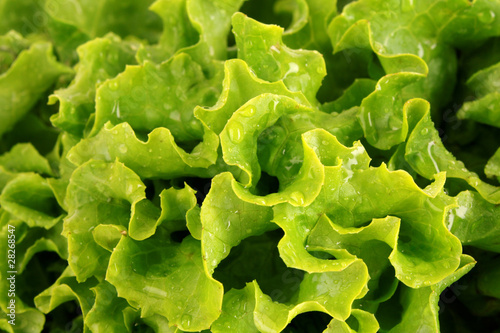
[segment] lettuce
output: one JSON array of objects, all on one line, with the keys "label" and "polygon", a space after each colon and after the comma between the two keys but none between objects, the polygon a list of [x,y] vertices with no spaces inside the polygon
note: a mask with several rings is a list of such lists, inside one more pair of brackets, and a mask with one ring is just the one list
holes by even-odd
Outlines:
[{"label": "lettuce", "polygon": [[0,328],[7,332],[345,332],[500,332],[500,146],[500,3],[492,0],[368,0],[346,1],[302,0],[194,0],[118,1],[0,0],[0,257]]}]

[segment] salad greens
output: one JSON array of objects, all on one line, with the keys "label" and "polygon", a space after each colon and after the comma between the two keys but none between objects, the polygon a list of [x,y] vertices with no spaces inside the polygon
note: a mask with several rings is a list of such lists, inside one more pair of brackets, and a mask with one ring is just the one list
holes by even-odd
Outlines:
[{"label": "salad greens", "polygon": [[0,0],[0,315],[0,328],[6,332],[325,332],[500,332],[500,2],[496,0],[273,0],[101,0]]}]

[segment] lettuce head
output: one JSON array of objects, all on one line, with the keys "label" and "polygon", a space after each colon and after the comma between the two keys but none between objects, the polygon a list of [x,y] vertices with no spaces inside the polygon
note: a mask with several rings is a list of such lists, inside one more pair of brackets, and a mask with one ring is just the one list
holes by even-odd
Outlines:
[{"label": "lettuce head", "polygon": [[11,333],[68,332],[190,332],[241,333],[316,332],[333,333],[500,332],[500,0],[85,0],[0,0],[0,330]]}]

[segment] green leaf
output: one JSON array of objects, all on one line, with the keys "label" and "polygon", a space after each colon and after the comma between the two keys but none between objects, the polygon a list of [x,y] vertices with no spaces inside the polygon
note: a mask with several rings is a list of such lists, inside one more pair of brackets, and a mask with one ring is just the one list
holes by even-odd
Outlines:
[{"label": "green leaf", "polygon": [[368,226],[360,228],[344,228],[333,223],[326,215],[322,215],[308,237],[306,245],[311,252],[316,248],[326,248],[332,250],[340,250],[344,249],[362,260],[367,266],[370,277],[370,281],[368,282],[369,294],[364,297],[362,301],[371,300],[378,302],[384,301],[391,297],[397,284],[396,280],[388,281],[386,276],[383,280],[382,276],[390,266],[389,256],[394,252],[398,238],[400,226],[400,219],[390,216],[383,219],[374,219]]},{"label": "green leaf", "polygon": [[[0,239],[9,240],[0,250],[0,258],[12,258],[12,236],[16,237],[15,263],[0,260],[0,330],[10,332],[266,332],[389,332],[490,331],[499,324],[500,231],[497,207],[500,203],[499,96],[500,3],[492,0],[272,0],[149,0],[138,3],[130,0],[0,0]],[[8,269],[16,269],[16,327],[8,323]],[[453,292],[462,303],[448,304],[445,292]],[[479,266],[459,284],[454,283],[475,265]]]},{"label": "green leaf", "polygon": [[2,0],[0,3],[0,15],[2,19],[0,23],[0,34],[8,33],[11,30],[15,30],[24,35],[27,35],[31,33],[38,32],[44,28],[43,20],[44,16],[43,9],[43,1],[23,0],[18,1],[8,0]]},{"label": "green leaf", "polygon": [[35,305],[42,312],[47,314],[62,304],[73,300],[77,301],[84,317],[92,307],[95,300],[95,296],[91,289],[97,285],[98,281],[92,278],[82,283],[78,282],[74,273],[69,266],[68,266],[57,280],[52,286],[45,290],[34,298]]},{"label": "green leaf", "polygon": [[55,83],[60,75],[73,73],[70,69],[57,62],[52,52],[52,46],[48,43],[41,42],[32,44],[29,49],[21,52],[8,71],[0,75],[0,135],[2,135],[10,130],[19,120],[25,116],[34,105],[43,95],[43,93]]},{"label": "green leaf", "polygon": [[85,325],[93,332],[99,332],[104,330],[107,332],[130,332],[132,328],[133,322],[138,315],[136,311],[128,305],[127,301],[118,297],[115,289],[110,283],[103,281],[93,288],[92,289],[95,294],[95,301],[92,308],[85,317]]},{"label": "green leaf", "polygon": [[224,294],[224,296],[221,315],[214,323],[211,328],[212,332],[217,333],[227,332],[229,330],[236,332],[247,333],[256,333],[260,332],[257,328],[254,321],[254,311],[256,302],[255,291],[255,283],[248,283],[246,287],[242,289],[232,289]]},{"label": "green leaf", "polygon": [[[280,153],[275,151],[274,159],[265,164],[270,165],[274,168],[265,170],[272,175],[277,175],[280,182],[280,187],[278,192],[269,194],[262,196],[252,194],[250,190],[246,189],[240,184],[235,184],[233,187],[238,196],[246,201],[262,205],[273,206],[283,202],[287,202],[295,206],[307,206],[314,200],[320,191],[324,180],[324,173],[323,166],[312,148],[304,141],[302,141],[303,159],[300,159],[295,155],[290,162],[286,160],[287,155],[283,156],[284,150],[290,150],[294,152],[299,149],[289,149],[293,142],[287,145],[279,146],[278,150],[283,149]],[[290,171],[295,161],[301,164],[297,174],[290,175],[290,172],[285,173],[280,173],[284,164],[286,170]],[[293,134],[300,135],[301,130]],[[232,157],[237,156],[235,153]]]},{"label": "green leaf", "polygon": [[100,246],[110,252],[115,248],[121,238],[122,234],[127,234],[127,231],[125,227],[121,225],[107,224],[98,224],[92,231],[92,235],[95,242]]},{"label": "green leaf", "polygon": [[285,303],[273,302],[270,296],[263,293],[256,281],[250,283],[242,290],[232,290],[224,295],[223,311],[220,318],[214,324],[214,332],[242,329],[242,332],[280,332],[299,314],[312,311],[321,311],[341,320],[345,320],[350,314],[352,302],[364,289],[368,276],[366,267],[360,260],[356,260],[342,270],[338,271],[330,271],[326,269],[322,272],[305,274],[304,279],[300,282],[296,292],[291,302]]},{"label": "green leaf", "polygon": [[225,1],[219,0],[208,2],[200,0],[178,0],[172,1],[158,0],[149,8],[156,13],[162,18],[164,25],[164,30],[157,45],[147,46],[139,50],[138,57],[141,61],[150,60],[160,63],[168,59],[177,52],[187,51],[187,49],[206,48],[209,59],[215,59],[224,60],[227,56],[227,35],[230,29],[231,17],[239,8],[244,0],[235,0]]},{"label": "green leaf", "polygon": [[213,178],[211,188],[201,208],[201,218],[202,230],[201,234],[202,250],[206,269],[210,275],[220,262],[229,255],[231,248],[235,247],[244,239],[248,237],[261,234],[267,231],[275,229],[276,226],[270,222],[272,218],[272,210],[270,207],[260,206],[250,201],[240,198],[235,190],[238,185],[230,173],[223,173]]},{"label": "green leaf", "polygon": [[408,85],[415,82],[422,77],[420,74],[410,73],[402,73],[398,74],[390,75],[385,76],[378,81],[374,92],[364,98],[361,104],[359,118],[367,140],[372,146],[381,149],[389,149],[393,146],[405,141],[408,133],[407,108],[408,103],[403,107],[405,101],[402,95],[397,93]]},{"label": "green leaf", "polygon": [[[276,176],[279,180],[282,193],[269,195],[268,199],[264,198],[255,199],[256,203],[276,204],[278,200],[286,200],[284,196],[296,191],[301,186],[303,191],[308,191],[304,186],[311,188],[312,193],[317,193],[317,186],[321,181],[321,176],[314,182],[309,182],[306,178],[321,173],[313,153],[308,149],[303,147],[300,137],[302,133],[321,126],[350,143],[361,136],[361,130],[356,118],[357,110],[353,110],[337,115],[332,115],[312,109],[286,96],[265,93],[251,99],[233,113],[220,135],[224,161],[228,164],[237,167],[243,172],[236,174],[239,181],[246,187],[254,187],[259,181],[261,169],[271,175]],[[291,200],[298,204],[305,204],[309,201],[298,198]]]},{"label": "green leaf", "polygon": [[330,41],[327,32],[327,26],[330,19],[337,14],[336,0],[326,3],[319,0],[282,0],[275,3],[274,9],[277,13],[288,12],[292,15],[292,22],[288,28],[284,31],[283,38],[284,43],[293,48],[310,49],[318,50],[325,56],[332,51]]},{"label": "green leaf", "polygon": [[[377,56],[386,74],[397,72],[407,71],[424,73],[420,70],[412,70],[408,68],[426,68],[425,62],[429,67],[428,77],[405,89],[402,95],[407,99],[411,97],[422,97],[438,108],[449,102],[453,92],[453,83],[456,79],[457,58],[452,46],[458,45],[469,46],[471,42],[476,44],[493,35],[498,28],[491,24],[494,20],[488,23],[478,20],[479,8],[486,14],[484,18],[488,17],[490,6],[493,17],[497,6],[494,2],[477,1],[472,5],[465,1],[446,0],[442,1],[400,1],[362,0],[345,7],[342,14],[333,19],[329,27],[329,32],[335,52],[343,52],[350,60],[360,56],[365,59],[365,66],[377,66],[373,61],[373,53]],[[421,59],[419,63],[417,56]]]},{"label": "green leaf", "polygon": [[90,41],[90,37],[86,33],[82,31],[71,22],[65,22],[61,21],[56,18],[49,15],[50,9],[45,9],[47,7],[51,7],[54,3],[46,0],[44,8],[46,17],[47,31],[54,45],[56,51],[60,58],[60,61],[68,65],[75,65],[79,60],[77,49],[80,45],[84,44]]},{"label": "green leaf", "polygon": [[[390,333],[402,332],[439,331],[439,305],[438,307],[439,296],[443,291],[447,287],[459,279],[473,268],[476,262],[472,257],[465,255],[461,255],[460,265],[455,272],[441,281],[433,285],[416,289],[406,287],[402,287],[402,289],[400,301],[404,308],[403,314],[401,322],[389,331]],[[419,313],[417,321],[414,316]]]},{"label": "green leaf", "polygon": [[79,139],[67,133],[62,133],[59,137],[50,155],[51,164],[59,166],[57,172],[58,177],[54,178],[48,178],[47,183],[51,188],[58,203],[64,211],[68,211],[65,199],[67,187],[69,183],[69,180],[73,172],[77,167],[69,161],[67,157],[68,151],[77,143]]},{"label": "green leaf", "polygon": [[191,211],[195,210],[196,202],[195,191],[185,184],[185,188],[181,189],[170,188],[162,191],[160,195],[161,215],[159,210],[149,200],[144,199],[136,203],[132,208],[132,213],[129,225],[129,232],[131,237],[136,240],[143,240],[153,235],[160,224],[170,232],[185,230],[186,226],[186,221]]},{"label": "green leaf", "polygon": [[[19,333],[38,333],[42,331],[44,327],[45,322],[45,318],[43,314],[39,311],[35,309],[26,306],[22,306],[22,304],[18,299],[17,307],[15,315],[15,326],[6,321],[11,319],[8,316],[7,319],[0,319],[0,323],[0,328],[5,329],[6,332]],[[0,315],[5,316],[2,312],[1,311]],[[5,321],[3,324],[1,321]]]},{"label": "green leaf", "polygon": [[163,31],[161,36],[157,45],[147,46],[142,45],[138,52],[137,56],[141,63],[146,60],[150,60],[159,63],[167,60],[179,50],[185,47],[194,45],[199,39],[198,31],[194,27],[187,10],[187,0],[177,0],[173,1],[165,0],[157,0],[150,6],[150,10],[158,14],[161,18],[163,22]]},{"label": "green leaf", "polygon": [[160,228],[154,236],[142,241],[136,241],[128,237],[122,237],[111,257],[106,276],[106,280],[115,286],[119,296],[141,309],[141,317],[147,317],[155,314],[167,318],[171,326],[175,325],[182,330],[195,331],[209,328],[213,321],[219,316],[222,303],[222,297],[223,289],[221,284],[211,278],[203,267],[200,242],[188,236],[180,244],[172,242],[164,229]]},{"label": "green leaf", "polygon": [[21,51],[29,48],[29,43],[20,34],[15,31],[10,31],[4,35],[0,35],[0,74],[2,74],[9,69],[9,68],[16,59]]},{"label": "green leaf", "polygon": [[[377,168],[368,168],[369,159],[362,146],[358,144],[351,148],[343,147],[332,135],[320,130],[307,133],[311,137],[320,136],[321,140],[308,141],[313,147],[316,141],[319,156],[325,166],[325,180],[322,190],[313,203],[306,207],[295,207],[285,204],[276,205],[274,221],[285,230],[285,236],[279,246],[281,255],[286,264],[306,271],[318,266],[317,259],[311,256],[304,247],[307,237],[321,215],[325,214],[336,224],[342,227],[358,227],[375,217],[396,216],[402,219],[396,251],[391,254],[390,260],[396,271],[396,277],[409,286],[418,287],[435,283],[452,273],[458,265],[461,248],[459,240],[450,233],[444,225],[444,217],[455,201],[443,193],[444,174],[438,175],[434,184],[422,190],[414,182],[410,175],[403,171],[390,172],[384,164]],[[422,224],[422,219],[428,223]]]},{"label": "green leaf", "polygon": [[339,271],[331,271],[327,268],[322,272],[310,273],[305,275],[297,292],[295,301],[291,304],[275,304],[268,295],[264,295],[258,288],[256,294],[256,306],[257,314],[255,320],[257,325],[261,330],[266,327],[277,327],[279,332],[297,315],[309,311],[320,311],[328,313],[335,318],[345,319],[350,316],[352,301],[365,293],[366,283],[368,279],[368,274],[366,266],[361,260],[354,260],[351,264]]},{"label": "green leaf", "polygon": [[232,24],[238,50],[238,58],[247,62],[259,78],[272,82],[278,81],[282,80],[289,90],[296,92],[302,92],[313,105],[317,104],[316,95],[319,89],[322,80],[326,73],[325,63],[320,53],[314,51],[300,50],[294,50],[287,47],[282,40],[283,29],[277,26],[263,24],[245,16],[243,13],[238,13],[233,16]]},{"label": "green leaf", "polygon": [[198,240],[201,240],[202,234],[201,212],[201,210],[200,206],[196,205],[186,213],[186,225],[192,237]]},{"label": "green leaf", "polygon": [[51,121],[54,125],[67,132],[81,137],[91,114],[95,111],[95,103],[94,103],[96,91],[103,81],[113,78],[124,70],[126,65],[135,63],[134,57],[136,45],[132,43],[123,42],[115,35],[109,34],[102,38],[98,38],[88,42],[78,47],[77,51],[79,59],[78,65],[75,67],[76,75],[71,84],[66,88],[56,90],[49,98],[49,104],[54,104],[58,101],[60,104],[59,112],[51,117]]},{"label": "green leaf", "polygon": [[343,93],[339,98],[334,101],[325,104],[321,106],[322,110],[328,113],[337,112],[341,112],[349,109],[356,106],[360,106],[364,98],[371,94],[375,90],[376,84],[375,80],[367,79],[356,79]]},{"label": "green leaf", "polygon": [[[279,118],[275,123],[264,130],[258,137],[257,146],[258,159],[263,171],[278,178],[281,190],[302,187],[301,191],[309,191],[305,188],[316,188],[323,181],[316,158],[309,147],[303,142],[302,134],[310,130],[321,128],[341,139],[341,143],[350,145],[362,136],[362,131],[357,118],[359,111],[357,107],[337,115],[325,113],[314,109],[303,112],[296,108],[297,113],[290,110]],[[304,187],[305,177],[310,177],[316,178],[317,182],[312,181]],[[298,204],[303,200],[295,200]],[[313,176],[313,172],[320,177]],[[310,193],[317,193],[316,189]],[[303,203],[307,205],[308,200]]]},{"label": "green leaf", "polygon": [[206,177],[214,174],[221,166],[216,164],[218,155],[217,149],[219,142],[218,136],[208,128],[204,127],[203,141],[199,144],[189,153],[177,145],[174,138],[168,129],[160,127],[153,130],[148,136],[148,140],[145,142],[137,138],[136,133],[127,122],[114,126],[110,123],[106,124],[96,136],[82,140],[68,153],[67,157],[74,165],[81,165],[92,159],[113,162],[116,158],[143,178],[159,178],[168,179],[183,176],[190,176]]},{"label": "green leaf", "polygon": [[310,112],[311,110],[287,97],[270,94],[263,94],[247,102],[246,106],[241,108],[237,111],[232,116],[221,133],[220,137],[224,160],[227,164],[238,166],[243,172],[240,181],[245,187],[252,187],[258,182],[260,173],[260,167],[257,155],[257,142],[256,138],[267,128],[277,122],[280,117],[295,113],[304,112]]},{"label": "green leaf", "polygon": [[467,170],[463,162],[458,160],[445,148],[431,119],[429,112],[429,104],[423,100],[414,100],[414,102],[408,105],[407,113],[413,120],[416,124],[407,141],[405,151],[405,159],[418,174],[428,179],[432,179],[434,175],[445,170],[447,177],[463,179],[480,193],[483,198],[489,202],[496,204],[500,203],[500,192],[498,188],[482,181],[476,173]]},{"label": "green leaf", "polygon": [[[440,35],[444,42],[450,43],[454,46],[462,48],[468,48],[477,45],[491,37],[500,35],[500,27],[499,22],[500,10],[500,6],[496,1],[482,0],[477,0],[471,3],[455,1],[462,9],[454,14],[451,20],[446,16],[446,25],[440,30]],[[445,7],[444,3],[441,7]]]},{"label": "green leaf", "polygon": [[158,315],[154,315],[146,318],[143,318],[143,320],[149,327],[153,328],[154,332],[163,333],[182,333],[183,331],[174,326],[169,326],[169,322],[168,321],[165,317]]},{"label": "green leaf", "polygon": [[457,197],[457,202],[458,206],[454,208],[450,211],[446,221],[448,229],[457,237],[461,240],[462,244],[474,246],[489,251],[500,252],[500,244],[499,240],[500,232],[500,208],[496,205],[490,203],[483,199],[477,192],[463,191]]},{"label": "green leaf", "polygon": [[485,174],[490,178],[497,177],[497,179],[500,179],[500,149],[498,149],[495,153],[488,161],[485,167]]},{"label": "green leaf", "polygon": [[116,78],[105,83],[99,88],[97,94],[96,117],[91,135],[97,134],[104,124],[109,121],[115,124],[127,121],[135,131],[144,135],[159,127],[165,127],[169,129],[179,144],[183,143],[192,148],[193,142],[202,138],[204,132],[202,125],[193,115],[194,106],[209,106],[214,104],[219,94],[220,81],[218,76],[211,79],[206,78],[200,66],[188,54],[180,54],[159,65],[147,62],[140,66],[130,66]]},{"label": "green leaf", "polygon": [[59,134],[58,130],[55,128],[44,118],[48,111],[55,111],[52,106],[43,105],[44,98],[42,98],[33,109],[15,124],[11,130],[3,135],[0,144],[0,151],[3,153],[8,151],[14,147],[17,143],[30,143],[43,155],[48,153],[53,148]]},{"label": "green leaf", "polygon": [[466,102],[458,112],[457,117],[460,119],[470,119],[478,122],[497,127],[500,127],[500,99],[500,94],[498,91],[498,87],[500,84],[500,63],[498,63],[472,75],[467,82],[467,86],[474,91],[477,98],[475,101]]},{"label": "green leaf", "polygon": [[34,172],[47,175],[52,176],[53,172],[46,158],[40,155],[38,151],[33,146],[31,143],[21,143],[16,145],[8,152],[0,156],[0,165],[6,169],[15,173],[30,172]]},{"label": "green leaf", "polygon": [[473,89],[477,97],[483,97],[489,94],[498,92],[497,86],[498,86],[500,79],[500,62],[479,71],[474,74],[467,80],[466,85]]},{"label": "green leaf", "polygon": [[500,110],[500,93],[496,92],[486,95],[486,96],[475,101],[464,103],[464,104],[457,115],[458,119],[469,119],[485,124],[497,127],[500,127],[500,112],[497,110]]},{"label": "green leaf", "polygon": [[65,2],[48,2],[44,8],[53,20],[69,25],[74,26],[78,31],[87,35],[91,38],[99,37],[103,36],[109,32],[113,32],[122,37],[126,37],[132,35],[152,41],[157,40],[161,27],[161,22],[158,16],[147,9],[154,0],[148,0],[139,2],[131,1],[120,1],[110,0],[89,2],[80,0],[74,0]]},{"label": "green leaf", "polygon": [[231,17],[240,7],[244,0],[217,0],[209,2],[201,0],[192,0],[187,2],[187,6],[188,14],[191,18],[194,26],[198,31],[200,35],[200,41],[205,42],[208,46],[208,51],[210,56],[222,60],[226,59],[227,37],[231,23]]},{"label": "green leaf", "polygon": [[111,163],[92,160],[76,169],[72,175],[67,190],[66,201],[68,209],[68,215],[64,221],[64,229],[63,234],[68,238],[69,252],[68,262],[80,283],[92,276],[103,278],[105,274],[110,254],[106,249],[98,245],[94,239],[92,230],[102,224],[128,226],[132,204],[145,198],[145,187],[139,177],[132,171],[119,162]]},{"label": "green leaf", "polygon": [[0,156],[0,192],[9,181],[17,177],[19,173],[34,172],[47,175],[53,175],[53,171],[47,160],[42,156],[39,153],[30,143],[21,143],[16,145],[8,152]]},{"label": "green leaf", "polygon": [[46,229],[50,229],[61,220],[63,216],[58,205],[53,193],[46,180],[37,174],[31,173],[25,173],[19,175],[5,186],[0,197],[0,203],[4,209],[13,215],[27,223],[31,227],[42,227]]},{"label": "green leaf", "polygon": [[[16,269],[19,274],[23,274],[31,259],[38,253],[48,251],[57,253],[59,257],[66,260],[68,256],[67,243],[66,239],[61,235],[62,227],[62,222],[60,222],[49,230],[36,227],[29,227],[24,223],[11,217],[11,221],[8,223],[16,228],[15,233],[17,240],[15,249],[16,255]],[[8,235],[6,226],[2,233],[6,240]]]},{"label": "green leaf", "polygon": [[346,322],[336,319],[332,319],[327,328],[323,333],[350,333],[354,332],[365,333],[374,333],[379,331],[379,326],[375,316],[371,313],[361,310],[357,309],[353,309],[351,315],[347,320],[355,323],[357,329],[353,330]]},{"label": "green leaf", "polygon": [[340,25],[345,23],[343,14],[334,19],[329,27],[330,34],[332,37],[332,41],[337,42],[334,45],[334,52],[350,52],[347,50],[356,49],[367,50],[375,53],[383,69],[386,74],[393,74],[402,72],[417,73],[427,75],[428,71],[427,64],[421,59],[415,55],[411,54],[395,54],[397,55],[388,54],[383,45],[374,41],[370,23],[366,20],[360,20],[350,27],[342,36],[340,40],[335,41],[333,36],[339,32],[335,29],[339,29]]},{"label": "green leaf", "polygon": [[300,92],[292,92],[280,81],[271,83],[258,78],[246,62],[238,59],[232,59],[225,62],[224,67],[224,73],[223,90],[216,104],[211,108],[196,107],[195,111],[195,116],[208,126],[211,130],[218,134],[222,131],[226,124],[233,114],[236,111],[251,99],[265,93],[270,93],[290,97],[298,103],[307,106],[311,105]]},{"label": "green leaf", "polygon": [[[0,248],[0,255],[6,259],[0,263],[0,289],[1,293],[0,300],[0,319],[6,318],[5,323],[9,325],[2,328],[12,332],[41,332],[45,322],[45,316],[39,311],[31,307],[33,301],[28,297],[36,290],[45,284],[47,277],[53,269],[49,263],[43,270],[34,269],[31,265],[30,270],[26,269],[28,263],[36,253],[44,251],[57,251],[59,255],[64,256],[64,238],[60,236],[61,228],[56,227],[48,231],[41,228],[30,228],[25,224],[8,213],[2,208],[0,212],[0,238],[4,240],[6,245]],[[29,276],[38,276],[35,281]],[[11,301],[15,301],[13,309]],[[8,321],[15,322],[11,326]],[[15,279],[11,280],[14,275]]]}]

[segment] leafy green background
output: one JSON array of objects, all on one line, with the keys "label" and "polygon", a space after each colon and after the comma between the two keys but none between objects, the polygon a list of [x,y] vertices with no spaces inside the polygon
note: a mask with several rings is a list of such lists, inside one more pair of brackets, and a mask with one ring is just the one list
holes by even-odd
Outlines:
[{"label": "leafy green background", "polygon": [[[0,329],[7,332],[455,332],[500,332],[500,3],[496,0],[328,0],[151,0],[145,1],[121,0],[0,0],[0,258]],[[16,228],[16,325],[9,324],[8,240],[10,225]]]}]

